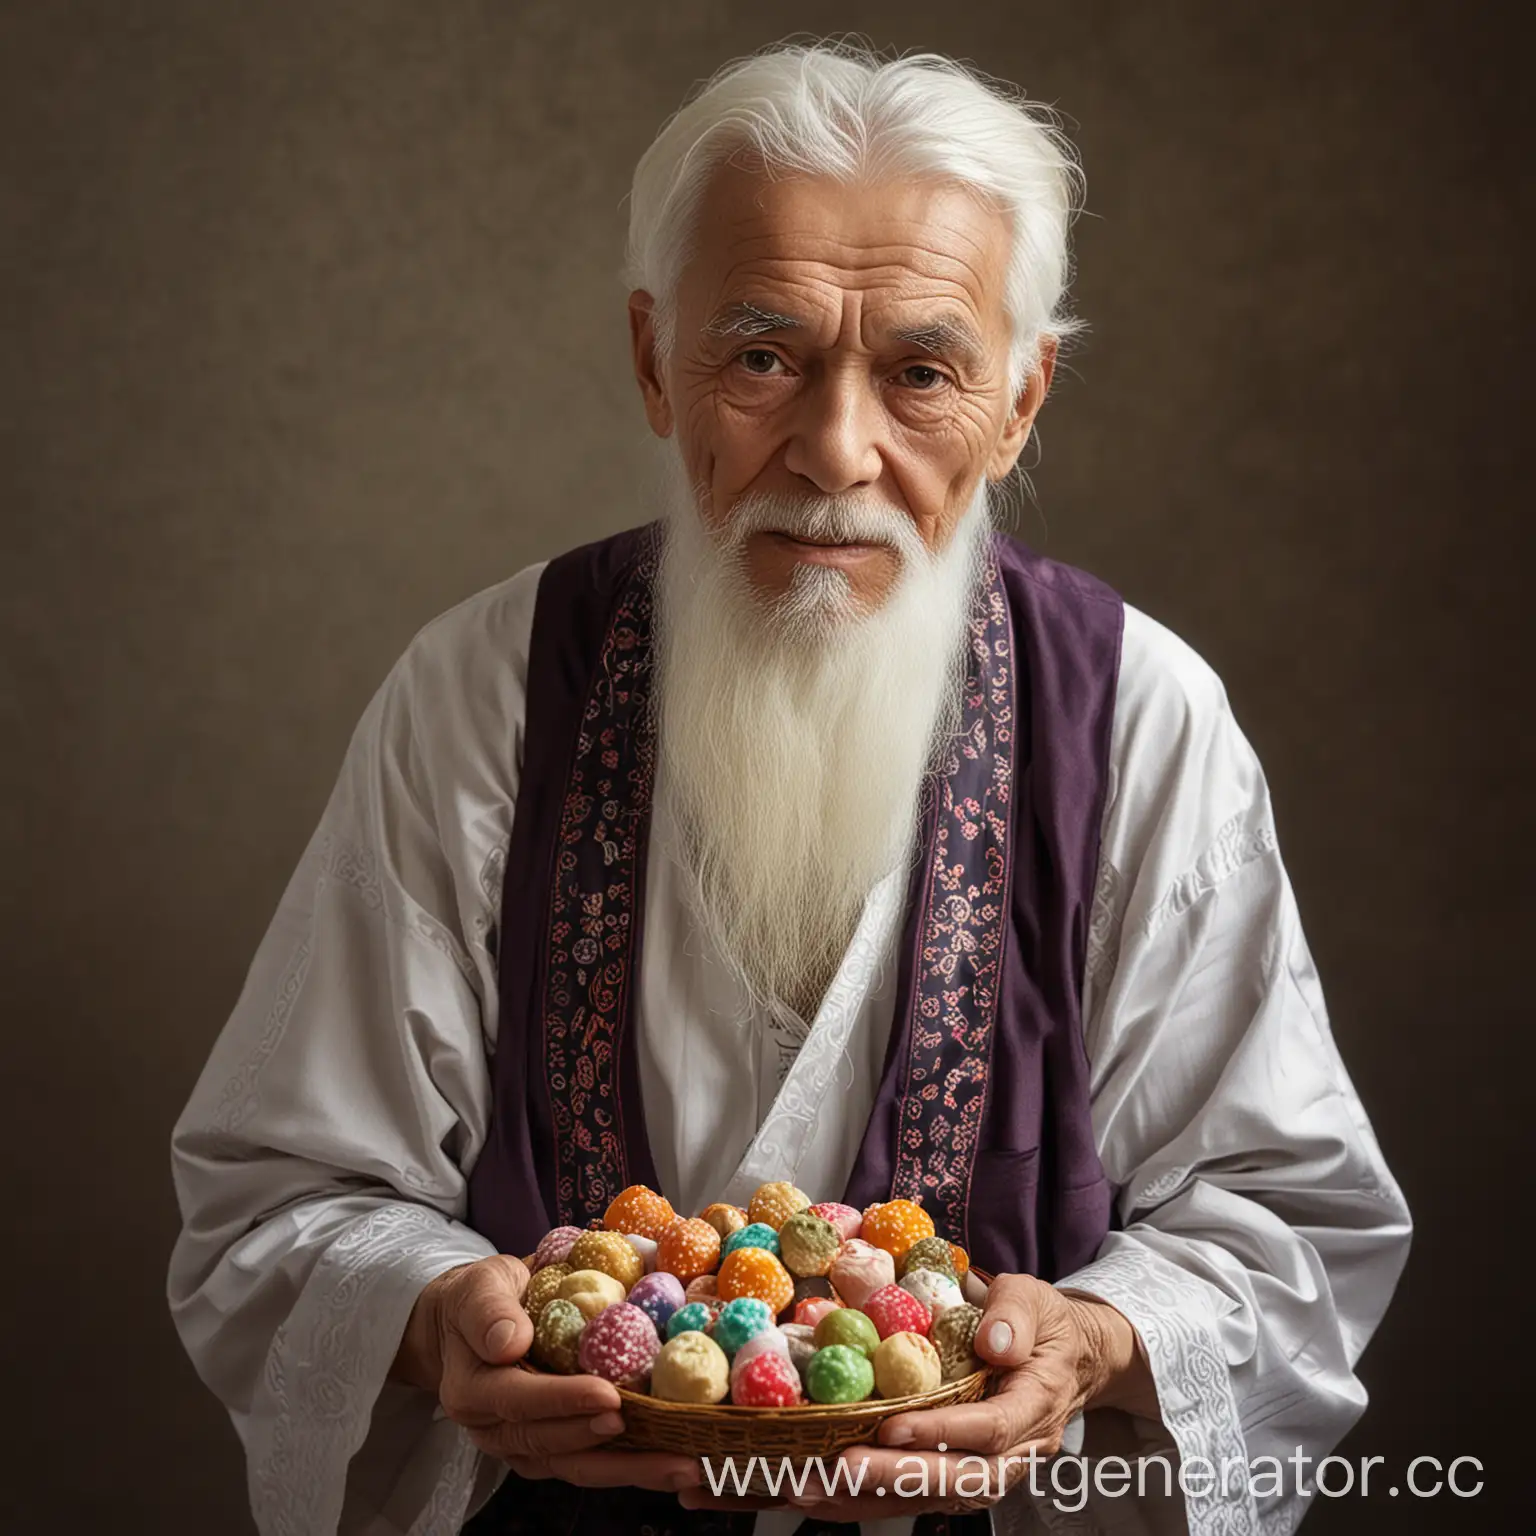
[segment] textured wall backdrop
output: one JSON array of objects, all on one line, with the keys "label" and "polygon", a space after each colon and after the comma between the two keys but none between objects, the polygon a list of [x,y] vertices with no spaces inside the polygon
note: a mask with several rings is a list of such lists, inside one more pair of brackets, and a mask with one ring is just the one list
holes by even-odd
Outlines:
[{"label": "textured wall backdrop", "polygon": [[1070,112],[1089,176],[1076,299],[1094,329],[1047,407],[1025,536],[1052,555],[1090,567],[1194,644],[1218,669],[1271,777],[1283,844],[1343,1050],[1420,1223],[1404,1290],[1364,1365],[1376,1401],[1349,1448],[1361,1454],[1479,1454],[1494,1465],[1482,1500],[1324,1506],[1316,1531],[1490,1529],[1527,1502],[1496,1421],[1516,1408],[1515,1351],[1529,1334],[1508,1230],[1527,1185],[1515,1091],[1531,1008],[1517,969],[1530,943],[1528,784],[1533,762],[1523,683],[1527,414],[1514,388],[1529,282],[1518,243],[1528,102],[1493,8],[1397,3],[797,3],[756,6],[436,0],[60,1],[0,7],[0,295],[5,891],[9,1428],[6,1531],[238,1532],[249,1528],[234,1435],[178,1350],[162,1299],[175,1226],[167,1135],[324,800],[358,712],[415,629],[444,607],[530,561],[631,522],[644,447],[617,272],[632,161],[687,88],[726,58],[794,30],[863,29],[878,43],[966,56]]}]

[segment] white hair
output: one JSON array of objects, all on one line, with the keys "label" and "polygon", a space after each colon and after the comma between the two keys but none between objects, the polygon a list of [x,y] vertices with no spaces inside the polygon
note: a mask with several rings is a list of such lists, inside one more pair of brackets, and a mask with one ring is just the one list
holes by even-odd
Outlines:
[{"label": "white hair", "polygon": [[1063,342],[1082,327],[1062,310],[1072,273],[1068,231],[1081,206],[1083,179],[1076,157],[1050,109],[1024,99],[1022,92],[937,54],[885,57],[860,43],[820,42],[776,46],[724,65],[663,127],[636,167],[631,192],[626,281],[653,296],[658,349],[667,356],[675,339],[675,293],[704,189],[715,170],[728,161],[769,177],[797,173],[849,182],[911,177],[959,184],[1008,218],[1014,240],[1004,299],[1011,324],[1010,386],[1017,395],[1038,362],[1043,338]]}]

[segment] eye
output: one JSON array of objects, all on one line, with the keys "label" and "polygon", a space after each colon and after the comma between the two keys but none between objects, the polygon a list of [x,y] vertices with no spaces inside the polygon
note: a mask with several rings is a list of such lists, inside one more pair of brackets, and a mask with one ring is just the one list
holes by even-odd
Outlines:
[{"label": "eye", "polygon": [[901,381],[920,392],[930,392],[949,381],[947,377],[939,368],[925,364],[915,364],[904,369],[899,376]]},{"label": "eye", "polygon": [[752,348],[738,354],[737,360],[746,371],[761,376],[771,375],[780,361],[776,353],[768,349]]}]

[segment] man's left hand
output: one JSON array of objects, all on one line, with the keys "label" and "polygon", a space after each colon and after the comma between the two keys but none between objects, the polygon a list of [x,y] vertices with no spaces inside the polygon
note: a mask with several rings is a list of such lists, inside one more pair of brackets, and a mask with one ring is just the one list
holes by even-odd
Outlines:
[{"label": "man's left hand", "polygon": [[[842,1453],[841,1462],[812,1470],[801,1495],[787,1494],[788,1503],[828,1521],[857,1521],[980,1508],[995,1503],[1029,1471],[1032,1456],[1042,1460],[1059,1452],[1065,1427],[1077,1413],[1099,1407],[1115,1407],[1156,1420],[1157,1397],[1143,1346],[1129,1321],[1113,1307],[1093,1297],[1065,1292],[1029,1276],[1002,1274],[992,1282],[974,1345],[977,1356],[997,1370],[997,1389],[982,1402],[896,1415],[881,1426],[879,1446],[855,1446]],[[762,1507],[762,1501],[711,1496],[707,1484],[679,1495],[686,1508]]]}]

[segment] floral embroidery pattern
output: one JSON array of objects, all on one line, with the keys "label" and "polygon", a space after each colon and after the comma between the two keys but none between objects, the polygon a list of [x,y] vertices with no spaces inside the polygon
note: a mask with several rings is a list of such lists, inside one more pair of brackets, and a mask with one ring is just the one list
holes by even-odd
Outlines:
[{"label": "floral embroidery pattern", "polygon": [[900,1111],[892,1197],[921,1201],[942,1236],[969,1245],[965,1210],[984,1106],[1007,925],[1014,770],[1013,635],[1007,599],[994,561],[971,616],[962,723],[940,768],[912,991],[909,1052]]},{"label": "floral embroidery pattern", "polygon": [[558,1223],[583,1226],[599,1218],[628,1181],[620,1075],[621,1046],[629,1015],[641,862],[649,816],[654,764],[654,732],[648,705],[652,673],[652,591],[657,547],[652,539],[632,571],[613,612],[581,724],[562,809],[550,910],[541,1011],[546,1082],[554,1122]]}]

